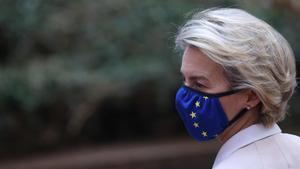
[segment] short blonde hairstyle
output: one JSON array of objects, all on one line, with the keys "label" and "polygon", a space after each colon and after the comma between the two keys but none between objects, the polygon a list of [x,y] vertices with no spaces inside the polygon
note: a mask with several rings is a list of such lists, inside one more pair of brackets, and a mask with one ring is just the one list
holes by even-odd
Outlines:
[{"label": "short blonde hairstyle", "polygon": [[251,89],[257,94],[261,101],[260,110],[261,113],[260,120],[265,126],[269,126],[278,121],[284,119],[287,107],[287,103],[292,95],[297,84],[296,79],[295,60],[293,52],[289,44],[282,35],[265,22],[240,9],[228,8],[212,8],[195,14],[190,18],[185,25],[180,28],[176,38],[176,48],[184,49],[188,46],[194,46],[198,48],[207,56],[215,62],[219,64],[224,68],[226,76],[231,84],[233,89]]}]

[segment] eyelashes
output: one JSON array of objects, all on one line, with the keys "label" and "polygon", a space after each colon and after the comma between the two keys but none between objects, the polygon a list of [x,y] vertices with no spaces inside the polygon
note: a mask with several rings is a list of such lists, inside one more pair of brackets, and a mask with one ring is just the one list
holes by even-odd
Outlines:
[{"label": "eyelashes", "polygon": [[184,78],[186,77],[182,75],[181,77],[182,81],[182,84],[189,87],[194,89],[196,90],[200,90],[200,91],[207,87],[206,85],[198,81],[201,81],[201,79],[199,80],[196,78],[189,78],[191,79]]},{"label": "eyelashes", "polygon": [[196,81],[195,86],[198,88],[202,88],[200,89],[207,87],[205,86],[200,83],[197,83]]},{"label": "eyelashes", "polygon": [[196,90],[200,90],[204,88],[206,88],[206,86],[198,82],[193,81],[189,82],[188,82],[184,79],[183,78],[182,83],[183,85],[187,86]]}]

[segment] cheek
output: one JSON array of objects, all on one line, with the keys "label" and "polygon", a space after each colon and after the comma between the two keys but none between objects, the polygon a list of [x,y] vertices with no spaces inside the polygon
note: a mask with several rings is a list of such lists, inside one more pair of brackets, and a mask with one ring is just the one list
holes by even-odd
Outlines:
[{"label": "cheek", "polygon": [[220,102],[223,108],[225,113],[230,121],[234,116],[237,115],[242,108],[243,106],[242,100],[244,100],[238,95],[230,95],[232,96],[228,96],[222,97],[220,98]]}]

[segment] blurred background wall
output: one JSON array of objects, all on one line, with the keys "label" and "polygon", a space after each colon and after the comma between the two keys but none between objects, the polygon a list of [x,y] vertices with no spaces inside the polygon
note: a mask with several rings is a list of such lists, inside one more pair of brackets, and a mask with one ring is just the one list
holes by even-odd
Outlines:
[{"label": "blurred background wall", "polygon": [[[169,140],[186,137],[185,130],[174,109],[174,95],[181,82],[179,70],[181,55],[174,51],[174,37],[178,28],[187,18],[192,11],[204,9],[210,7],[238,7],[246,10],[269,23],[285,36],[293,48],[297,59],[300,60],[300,2],[296,0],[251,0],[137,0],[0,0],[0,162],[39,153],[53,152],[85,146],[102,145],[109,143],[138,142],[169,139]],[[296,93],[291,102],[290,113],[285,121],[280,124],[285,131],[300,135],[300,96]]]}]

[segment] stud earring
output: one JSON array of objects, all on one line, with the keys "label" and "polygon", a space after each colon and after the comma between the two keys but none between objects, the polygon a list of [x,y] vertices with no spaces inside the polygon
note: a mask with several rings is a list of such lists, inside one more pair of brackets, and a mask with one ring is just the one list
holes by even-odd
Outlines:
[{"label": "stud earring", "polygon": [[246,109],[249,110],[252,108],[249,106],[247,106]]}]

